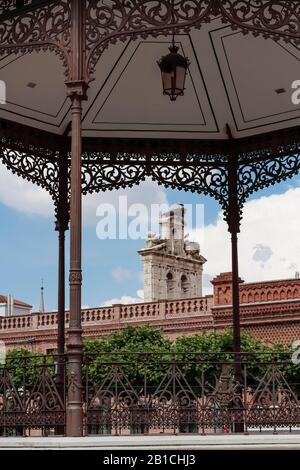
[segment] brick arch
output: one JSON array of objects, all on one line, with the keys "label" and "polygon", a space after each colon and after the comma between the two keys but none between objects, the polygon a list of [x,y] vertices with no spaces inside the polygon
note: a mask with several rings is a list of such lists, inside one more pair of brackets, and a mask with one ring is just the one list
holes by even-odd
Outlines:
[{"label": "brick arch", "polygon": [[273,294],[273,298],[274,302],[276,300],[280,300],[280,296],[278,291],[279,290],[275,289]]},{"label": "brick arch", "polygon": [[273,300],[273,295],[271,290],[268,290],[267,293],[267,298],[268,302],[269,300]]},{"label": "brick arch", "polygon": [[297,288],[294,288],[293,293],[293,298],[298,298],[299,297],[299,293]]}]

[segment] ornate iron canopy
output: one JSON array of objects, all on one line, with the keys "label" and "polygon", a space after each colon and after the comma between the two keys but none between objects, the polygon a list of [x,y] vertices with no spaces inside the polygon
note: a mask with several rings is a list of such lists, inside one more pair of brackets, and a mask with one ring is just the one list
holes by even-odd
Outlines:
[{"label": "ornate iron canopy", "polygon": [[[298,2],[240,1],[155,1],[137,0],[128,2],[86,0],[85,18],[82,31],[85,47],[83,80],[90,86],[83,116],[83,193],[133,185],[149,175],[162,184],[212,195],[227,209],[227,164],[231,147],[226,127],[229,123],[240,166],[238,183],[241,206],[251,192],[292,175],[299,170],[298,158],[300,111],[291,101],[288,87],[297,76],[300,31],[296,26],[300,7]],[[0,45],[2,78],[7,81],[8,103],[0,108],[1,125],[2,161],[20,175],[45,187],[54,198],[58,198],[58,177],[60,156],[67,141],[71,107],[65,96],[64,80],[72,84],[71,10],[69,1],[0,1]],[[159,77],[153,60],[166,45],[169,35],[174,33],[179,48],[192,57],[195,67],[189,74],[189,94],[173,110],[161,98]],[[136,106],[133,98],[138,88],[130,80],[146,54],[153,67],[149,77],[150,99],[139,95]],[[248,73],[256,69],[257,73],[249,87]],[[170,112],[180,118],[169,123]],[[62,66],[52,53],[62,60]],[[274,83],[267,84],[271,76]],[[208,56],[206,63],[199,63]],[[266,61],[265,70],[260,67]],[[276,93],[280,89],[286,93]]]}]

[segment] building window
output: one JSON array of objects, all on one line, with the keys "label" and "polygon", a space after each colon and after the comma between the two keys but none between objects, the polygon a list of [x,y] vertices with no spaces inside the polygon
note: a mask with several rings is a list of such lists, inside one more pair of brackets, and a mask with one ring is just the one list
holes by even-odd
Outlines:
[{"label": "building window", "polygon": [[182,275],[181,280],[181,291],[183,295],[186,295],[189,291],[189,284],[188,279],[186,275]]},{"label": "building window", "polygon": [[167,298],[171,298],[174,290],[174,278],[172,273],[170,271],[167,275],[166,279],[167,283]]}]

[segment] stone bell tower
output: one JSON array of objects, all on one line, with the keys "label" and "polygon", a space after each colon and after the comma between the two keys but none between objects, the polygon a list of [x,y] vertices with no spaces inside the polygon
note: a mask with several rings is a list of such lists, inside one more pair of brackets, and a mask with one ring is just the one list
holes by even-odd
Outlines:
[{"label": "stone bell tower", "polygon": [[143,262],[144,284],[144,294],[145,302],[151,302],[161,300],[170,300],[199,297],[202,297],[202,280],[203,264],[207,261],[200,253],[200,248],[198,243],[187,241],[184,232],[185,225],[184,220],[185,211],[183,206],[179,206],[178,208],[162,215],[160,219],[160,234],[157,235],[150,233],[145,247],[138,252],[142,258]]}]

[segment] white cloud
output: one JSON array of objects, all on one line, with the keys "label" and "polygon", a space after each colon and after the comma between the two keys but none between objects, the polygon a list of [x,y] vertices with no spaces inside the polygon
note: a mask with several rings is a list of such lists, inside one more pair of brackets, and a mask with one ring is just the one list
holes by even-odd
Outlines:
[{"label": "white cloud", "polygon": [[118,282],[123,282],[132,279],[132,274],[130,270],[122,267],[120,266],[119,266],[112,269],[112,278]]},{"label": "white cloud", "polygon": [[0,163],[0,202],[7,206],[28,214],[42,216],[46,217],[53,216],[54,212],[54,205],[51,197],[46,190],[21,178],[9,171]]},{"label": "white cloud", "polygon": [[[111,204],[115,209],[117,214],[122,216],[127,215],[127,208],[135,204],[143,204],[148,210],[149,215],[151,215],[150,209],[152,204],[168,204],[167,197],[165,190],[150,179],[148,179],[139,185],[132,188],[104,192],[85,196],[83,204],[83,217],[86,224],[95,224],[99,221],[99,217],[96,216],[96,212],[99,205],[104,204]],[[125,196],[127,197],[127,202],[125,206],[122,202],[120,205],[120,199]]]},{"label": "white cloud", "polygon": [[[296,271],[300,271],[300,188],[292,188],[282,194],[266,196],[250,201],[245,204],[239,240],[239,260],[240,276],[247,281],[269,280],[294,277]],[[201,247],[201,251],[208,260],[204,267],[205,272],[211,275],[216,275],[223,271],[231,271],[230,235],[227,230],[227,226],[223,219],[222,213],[220,213],[216,223],[205,226],[204,241]],[[190,234],[192,239],[197,241],[197,230]]]},{"label": "white cloud", "polygon": [[140,303],[144,301],[144,294],[143,290],[138,290],[136,293],[136,297],[135,297],[128,295],[124,295],[119,298],[115,298],[104,301],[105,302],[101,305],[104,307],[109,306],[116,304],[131,304]]},{"label": "white cloud", "polygon": [[[0,203],[24,213],[48,217],[54,217],[54,206],[53,201],[46,190],[14,174],[10,171],[6,169],[4,165],[0,163]],[[165,190],[149,179],[137,186],[132,188],[103,192],[95,194],[90,194],[83,197],[83,220],[85,224],[92,225],[96,225],[99,220],[96,215],[96,211],[99,204],[109,204],[113,205],[118,213],[120,196],[127,196],[128,206],[137,203],[141,203],[149,208],[151,204],[167,204],[167,198]]]},{"label": "white cloud", "polygon": [[138,298],[144,299],[144,290],[143,289],[139,289],[137,292]]}]

